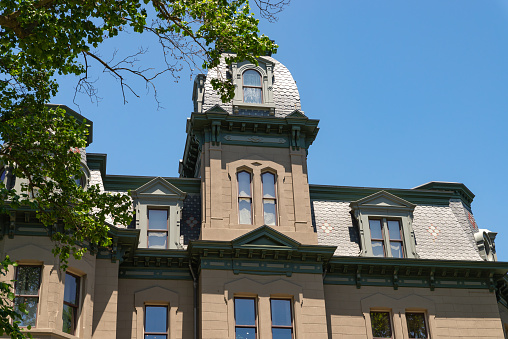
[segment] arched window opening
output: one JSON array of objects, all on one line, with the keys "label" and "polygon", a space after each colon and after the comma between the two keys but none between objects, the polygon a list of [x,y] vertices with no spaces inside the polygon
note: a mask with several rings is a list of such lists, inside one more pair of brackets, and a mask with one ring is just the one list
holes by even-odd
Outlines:
[{"label": "arched window opening", "polygon": [[261,75],[257,71],[253,70],[248,70],[243,73],[243,99],[244,103],[251,103],[262,104],[262,92]]},{"label": "arched window opening", "polygon": [[275,175],[269,172],[262,173],[263,199],[263,204],[264,224],[273,226],[277,224],[276,222],[277,218],[276,207],[276,194],[275,179]]},{"label": "arched window opening", "polygon": [[252,210],[251,175],[248,171],[242,171],[237,173],[238,187],[238,197],[239,219],[239,224],[252,224]]}]

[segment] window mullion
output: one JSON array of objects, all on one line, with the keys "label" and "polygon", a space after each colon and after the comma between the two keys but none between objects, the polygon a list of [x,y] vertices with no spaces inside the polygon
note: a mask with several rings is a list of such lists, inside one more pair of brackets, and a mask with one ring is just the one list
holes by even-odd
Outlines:
[{"label": "window mullion", "polygon": [[391,248],[391,246],[389,232],[387,220],[387,218],[382,218],[382,230],[383,238],[385,245],[385,256],[388,257],[392,257]]}]

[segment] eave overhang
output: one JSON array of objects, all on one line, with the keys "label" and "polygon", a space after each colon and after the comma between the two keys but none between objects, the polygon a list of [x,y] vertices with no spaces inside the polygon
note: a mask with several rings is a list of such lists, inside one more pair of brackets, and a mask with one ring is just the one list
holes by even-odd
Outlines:
[{"label": "eave overhang", "polygon": [[325,277],[324,284],[355,285],[359,288],[363,286],[391,286],[395,289],[402,287],[426,287],[432,290],[436,288],[488,288],[492,293],[496,288],[497,282],[505,276],[508,271],[508,262],[462,261],[394,258],[358,257],[343,257],[335,256],[328,262],[326,279]]},{"label": "eave overhang", "polygon": [[319,120],[309,118],[297,111],[283,118],[271,116],[260,117],[256,116],[232,115],[218,108],[202,113],[193,113],[187,121],[187,138],[183,157],[179,171],[181,177],[193,177],[203,144],[208,143],[215,146],[222,144],[259,146],[268,147],[281,147],[307,150],[315,139],[319,130],[318,126]]}]

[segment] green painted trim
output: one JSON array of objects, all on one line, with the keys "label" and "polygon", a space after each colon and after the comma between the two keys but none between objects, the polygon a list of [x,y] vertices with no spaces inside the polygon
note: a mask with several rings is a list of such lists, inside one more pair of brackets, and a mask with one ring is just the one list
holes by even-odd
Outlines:
[{"label": "green painted trim", "polygon": [[417,205],[439,205],[448,206],[450,199],[459,199],[463,201],[466,206],[470,208],[470,201],[465,198],[455,191],[442,191],[423,189],[405,189],[383,188],[361,187],[339,186],[318,185],[310,184],[309,187],[311,200],[321,200],[344,201],[349,202],[359,200],[381,191],[385,191],[398,197]]},{"label": "green painted trim", "polygon": [[149,268],[130,268],[120,267],[119,272],[119,279],[139,279],[162,280],[187,280],[192,281],[192,277],[190,273],[189,268],[177,270],[173,269],[163,268],[159,269]]},{"label": "green painted trim", "polygon": [[45,106],[49,108],[59,108],[63,109],[66,113],[67,114],[72,116],[81,124],[85,122],[88,126],[87,145],[88,147],[93,141],[93,121],[90,120],[65,105],[55,104],[46,104]]},{"label": "green painted trim", "polygon": [[234,259],[208,258],[201,258],[200,269],[223,270],[233,270],[234,274],[238,274],[242,273],[247,274],[274,275],[285,275],[289,277],[294,273],[298,273],[323,274],[323,263],[319,262],[310,263],[294,260],[280,260]]},{"label": "green painted trim", "polygon": [[105,178],[106,174],[106,170],[107,156],[106,154],[96,153],[87,153],[86,157],[87,161],[87,166],[92,170],[99,170],[101,173],[102,178]]},{"label": "green painted trim", "polygon": [[439,190],[442,191],[453,191],[461,196],[462,200],[467,201],[469,206],[471,204],[475,196],[463,183],[443,182],[431,182],[415,187],[415,189]]},{"label": "green painted trim", "polygon": [[355,285],[359,288],[364,285],[373,286],[392,286],[395,290],[399,287],[426,287],[432,290],[436,288],[487,288],[493,293],[496,289],[497,282],[508,272],[508,262],[460,261],[453,261],[417,259],[380,258],[370,257],[334,257],[328,262],[325,284],[336,284]]},{"label": "green painted trim", "polygon": [[[138,176],[116,175],[107,175],[103,177],[105,190],[110,191],[122,191],[135,190],[157,177],[145,176]],[[197,178],[185,178],[163,177],[163,179],[167,181],[182,191],[188,193],[200,193],[201,187],[201,180]]]}]

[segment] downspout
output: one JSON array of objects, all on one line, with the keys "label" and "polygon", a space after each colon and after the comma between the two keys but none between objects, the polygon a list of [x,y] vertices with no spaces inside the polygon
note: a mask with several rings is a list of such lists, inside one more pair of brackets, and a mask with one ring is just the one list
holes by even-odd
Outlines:
[{"label": "downspout", "polygon": [[192,268],[191,262],[189,259],[189,267],[193,280],[193,288],[194,304],[193,315],[194,339],[197,339],[198,330],[197,323],[197,316],[198,296],[197,291],[198,283],[197,278]]}]

